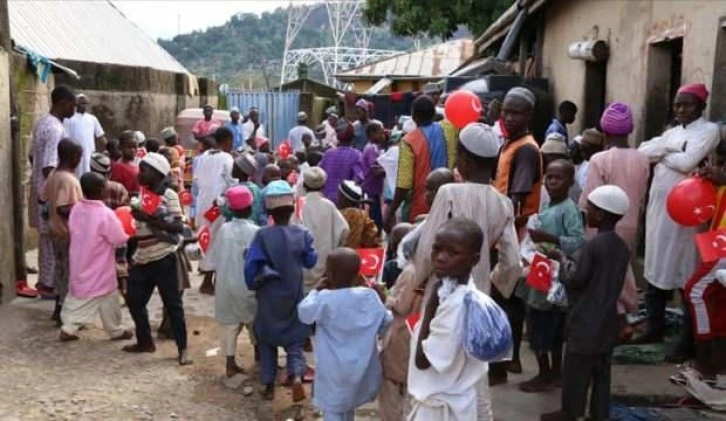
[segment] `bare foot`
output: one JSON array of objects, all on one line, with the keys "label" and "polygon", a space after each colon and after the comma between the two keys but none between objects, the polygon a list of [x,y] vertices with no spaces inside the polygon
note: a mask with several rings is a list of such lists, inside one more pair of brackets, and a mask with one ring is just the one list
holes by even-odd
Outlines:
[{"label": "bare foot", "polygon": [[292,398],[294,403],[299,402],[306,399],[306,394],[302,384],[299,380],[297,380],[293,383],[292,388]]}]

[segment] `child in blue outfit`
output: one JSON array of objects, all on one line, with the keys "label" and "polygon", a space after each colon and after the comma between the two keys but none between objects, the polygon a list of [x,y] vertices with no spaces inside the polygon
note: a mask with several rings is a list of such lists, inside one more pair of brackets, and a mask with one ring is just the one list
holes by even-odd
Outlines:
[{"label": "child in blue outfit", "polygon": [[[580,212],[576,204],[569,198],[568,193],[574,181],[574,165],[570,162],[562,159],[551,162],[547,167],[545,177],[545,187],[550,197],[550,202],[541,206],[539,217],[541,229],[529,231],[530,239],[540,247],[556,246],[567,255],[572,255],[584,244],[584,229]],[[517,295],[525,301],[528,307],[527,320],[531,346],[537,358],[539,373],[534,378],[519,385],[521,391],[534,393],[546,390],[560,381],[561,372],[565,311],[547,302],[547,293],[533,289],[523,282],[518,288]]]},{"label": "child in blue outfit", "polygon": [[382,370],[375,339],[382,335],[392,320],[392,315],[385,308],[374,289],[358,286],[358,274],[361,260],[355,250],[348,248],[337,248],[329,254],[326,264],[326,274],[317,286],[298,306],[300,321],[310,325],[316,324],[315,345],[315,359],[320,362],[315,376],[313,404],[323,412],[324,421],[346,421],[354,419],[354,411],[359,406],[376,399],[382,378]]},{"label": "child in blue outfit", "polygon": [[265,189],[265,205],[275,224],[260,229],[253,239],[247,252],[245,263],[245,280],[250,290],[256,291],[258,306],[253,326],[253,331],[258,343],[260,357],[261,381],[264,386],[262,393],[266,400],[274,400],[274,388],[277,371],[278,347],[283,347],[287,355],[287,372],[292,384],[294,402],[305,400],[305,393],[301,382],[306,369],[306,363],[303,349],[306,341],[311,334],[311,327],[299,321],[297,306],[303,299],[303,269],[312,269],[317,261],[317,255],[313,247],[313,237],[303,226],[288,224],[294,211],[294,197],[293,190],[287,182],[279,180],[269,183]]}]

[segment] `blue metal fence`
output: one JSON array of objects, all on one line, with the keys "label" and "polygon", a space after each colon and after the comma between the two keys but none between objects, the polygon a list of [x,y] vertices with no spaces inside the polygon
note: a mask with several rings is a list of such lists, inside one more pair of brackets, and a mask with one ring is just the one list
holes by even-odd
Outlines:
[{"label": "blue metal fence", "polygon": [[260,121],[265,127],[267,136],[275,147],[281,143],[287,136],[290,129],[295,126],[297,114],[300,108],[300,98],[299,91],[276,92],[258,91],[232,91],[227,94],[227,104],[228,108],[236,106],[244,113],[254,106],[258,108],[260,112]]}]

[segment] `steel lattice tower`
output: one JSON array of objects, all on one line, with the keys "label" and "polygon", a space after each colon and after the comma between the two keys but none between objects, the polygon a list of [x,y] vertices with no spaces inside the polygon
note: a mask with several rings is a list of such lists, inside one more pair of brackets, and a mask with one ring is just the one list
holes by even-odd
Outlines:
[{"label": "steel lattice tower", "polygon": [[368,49],[372,30],[364,25],[362,13],[366,0],[323,0],[328,15],[330,36],[332,45],[326,47],[293,49],[293,44],[301,28],[305,25],[312,10],[316,5],[293,6],[292,1],[288,8],[288,22],[281,78],[281,84],[297,79],[298,64],[321,65],[326,84],[338,87],[343,87],[334,77],[340,71],[366,64],[376,59],[389,57],[400,53],[400,51]]}]

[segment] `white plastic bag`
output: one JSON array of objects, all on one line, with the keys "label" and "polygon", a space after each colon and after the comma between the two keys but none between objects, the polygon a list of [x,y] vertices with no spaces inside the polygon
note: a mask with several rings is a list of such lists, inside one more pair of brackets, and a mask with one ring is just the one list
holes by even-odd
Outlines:
[{"label": "white plastic bag", "polygon": [[473,290],[466,293],[464,297],[465,313],[465,320],[462,338],[462,344],[467,353],[473,357],[482,361],[491,362],[510,360],[512,352],[512,332],[506,313],[491,297],[477,290]]},{"label": "white plastic bag", "polygon": [[563,307],[567,307],[568,305],[567,295],[563,284],[560,280],[559,271],[560,263],[555,261],[553,264],[553,278],[546,298],[547,302],[556,306]]},{"label": "white plastic bag", "polygon": [[529,235],[529,230],[537,230],[541,228],[541,222],[537,214],[536,214],[529,217],[526,225],[527,233],[525,237],[522,241],[520,245],[520,254],[523,259],[530,263],[531,263],[537,250],[536,244],[534,243]]}]

